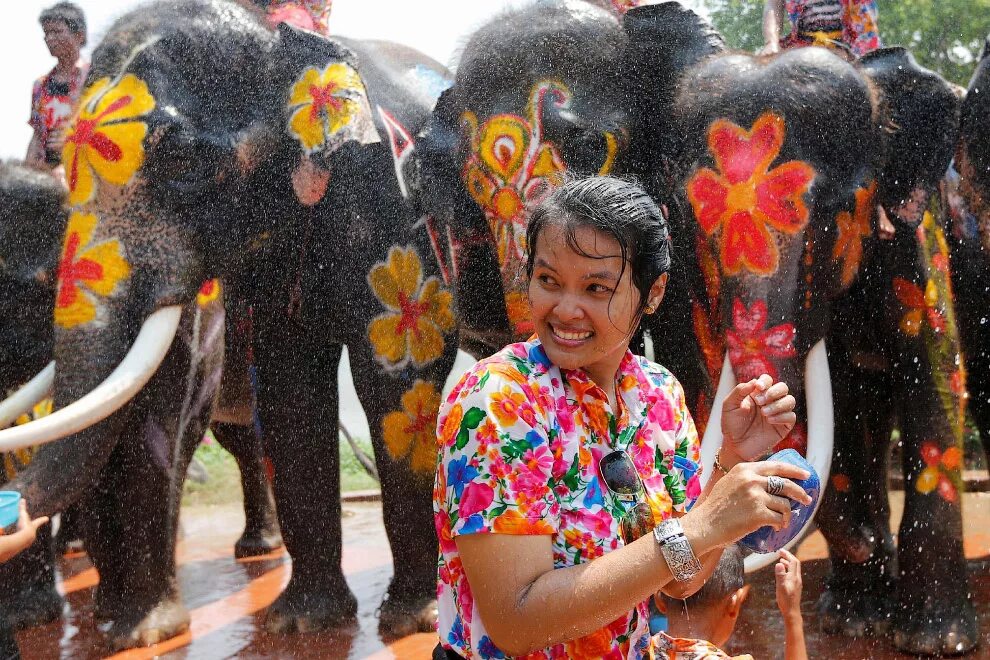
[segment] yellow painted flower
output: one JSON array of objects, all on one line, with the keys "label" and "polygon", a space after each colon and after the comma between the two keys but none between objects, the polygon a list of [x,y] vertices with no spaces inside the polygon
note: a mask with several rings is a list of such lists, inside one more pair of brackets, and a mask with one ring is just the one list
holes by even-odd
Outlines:
[{"label": "yellow painted flower", "polygon": [[289,117],[288,130],[301,144],[306,153],[312,153],[324,147],[340,130],[349,125],[364,111],[366,94],[361,78],[351,66],[337,61],[329,65],[321,71],[313,67],[307,67],[293,86],[289,101]]},{"label": "yellow painted flower", "polygon": [[205,307],[219,297],[221,292],[220,280],[215,278],[205,281],[197,295],[197,304],[201,307]]},{"label": "yellow painted flower", "polygon": [[119,284],[130,275],[130,266],[122,253],[122,246],[117,239],[94,241],[94,234],[98,221],[96,215],[75,211],[70,216],[66,230],[61,261],[59,265],[54,317],[57,325],[67,328],[93,321],[96,317],[99,297],[107,297],[115,293]]},{"label": "yellow painted flower", "polygon": [[417,379],[411,388],[401,396],[402,410],[387,414],[382,421],[383,435],[386,448],[393,459],[400,460],[408,456],[412,471],[421,474],[432,474],[437,464],[436,425],[441,398],[433,384]]},{"label": "yellow painted flower", "polygon": [[401,368],[411,361],[419,369],[440,357],[444,348],[444,333],[454,328],[454,317],[451,309],[452,297],[450,292],[443,289],[438,278],[431,276],[424,280],[421,260],[414,248],[393,246],[390,250],[387,262],[377,263],[368,275],[368,282],[375,295],[388,311],[370,322],[368,333],[377,358],[389,368]]},{"label": "yellow painted flower", "polygon": [[105,77],[94,82],[86,91],[80,104],[80,109],[63,147],[62,159],[70,192],[68,201],[73,205],[80,205],[91,200],[97,188],[96,176],[108,183],[120,186],[127,184],[143,163],[145,155],[143,141],[147,133],[147,123],[137,120],[155,109],[155,99],[149,92],[146,83],[132,74],[127,74],[116,83]]},{"label": "yellow painted flower", "polygon": [[920,474],[916,483],[916,490],[922,494],[928,494],[932,492],[937,488],[939,480],[939,473],[937,467],[928,466]]},{"label": "yellow painted flower", "polygon": [[[38,447],[28,447],[3,454],[3,464],[6,480],[11,480],[29,465]],[[15,420],[14,425],[23,425],[51,414],[53,407],[53,402],[52,398],[46,398],[34,406],[29,413],[24,413]]]}]

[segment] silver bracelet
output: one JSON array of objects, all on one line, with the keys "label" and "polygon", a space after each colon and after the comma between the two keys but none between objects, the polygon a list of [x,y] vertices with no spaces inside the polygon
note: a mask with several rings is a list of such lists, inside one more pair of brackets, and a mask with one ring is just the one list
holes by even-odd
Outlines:
[{"label": "silver bracelet", "polygon": [[686,581],[692,579],[703,569],[688,540],[678,519],[674,518],[669,518],[656,525],[653,531],[654,537],[676,581]]}]

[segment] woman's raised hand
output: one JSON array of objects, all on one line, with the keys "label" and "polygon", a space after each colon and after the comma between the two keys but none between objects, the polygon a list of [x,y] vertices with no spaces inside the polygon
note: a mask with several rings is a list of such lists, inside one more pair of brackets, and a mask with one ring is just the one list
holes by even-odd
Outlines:
[{"label": "woman's raised hand", "polygon": [[[691,527],[692,544],[700,543],[700,547],[695,547],[695,552],[703,552],[732,543],[761,527],[770,526],[779,531],[790,524],[792,499],[806,505],[811,503],[811,497],[791,479],[806,479],[810,476],[806,470],[790,464],[776,461],[766,461],[755,463],[739,463],[715,483],[707,497],[681,519],[686,532]],[[783,476],[783,489],[780,495],[771,495],[767,490],[769,475]]]},{"label": "woman's raised hand", "polygon": [[721,421],[724,449],[732,453],[732,458],[723,451],[723,465],[730,467],[739,461],[750,461],[758,459],[785,437],[794,426],[796,419],[794,411],[796,400],[789,392],[786,383],[776,382],[768,375],[764,374],[758,378],[737,385],[723,403]]}]

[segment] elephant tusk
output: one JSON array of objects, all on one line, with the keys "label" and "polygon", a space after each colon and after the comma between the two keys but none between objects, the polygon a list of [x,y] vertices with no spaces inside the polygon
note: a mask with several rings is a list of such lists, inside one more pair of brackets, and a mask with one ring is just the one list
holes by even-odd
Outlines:
[{"label": "elephant tusk", "polygon": [[55,362],[51,361],[45,368],[8,398],[0,403],[0,429],[5,428],[11,424],[21,415],[31,412],[36,405],[51,395],[55,372]]},{"label": "elephant tusk", "polygon": [[[805,364],[805,393],[807,408],[808,445],[806,458],[818,473],[823,490],[827,484],[831,467],[834,439],[833,401],[827,354],[824,340],[820,340],[809,352]],[[736,384],[736,380],[727,354],[702,445],[701,454],[704,475],[710,475],[716,453],[722,442],[720,419],[722,404]],[[777,553],[755,553],[745,557],[745,569],[747,573],[755,572],[775,562],[778,557]],[[786,545],[789,550],[804,538],[823,498],[820,497],[814,511],[799,534]]]},{"label": "elephant tusk", "polygon": [[177,332],[182,313],[182,306],[174,305],[157,310],[146,319],[132,347],[118,366],[100,385],[78,400],[42,418],[29,423],[0,431],[0,452],[8,452],[55,441],[87,428],[108,417],[131,400],[152,377],[164,359]]}]

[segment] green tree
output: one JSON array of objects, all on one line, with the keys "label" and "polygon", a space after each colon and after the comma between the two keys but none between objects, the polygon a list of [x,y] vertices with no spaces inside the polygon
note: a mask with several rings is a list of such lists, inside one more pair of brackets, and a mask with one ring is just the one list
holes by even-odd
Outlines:
[{"label": "green tree", "polygon": [[[919,62],[958,84],[967,85],[985,39],[990,31],[990,0],[878,0],[880,34],[884,45],[903,45],[913,52]],[[753,52],[763,45],[761,28],[763,0],[704,0],[703,4],[710,12],[712,21],[722,33],[731,47]]]}]

